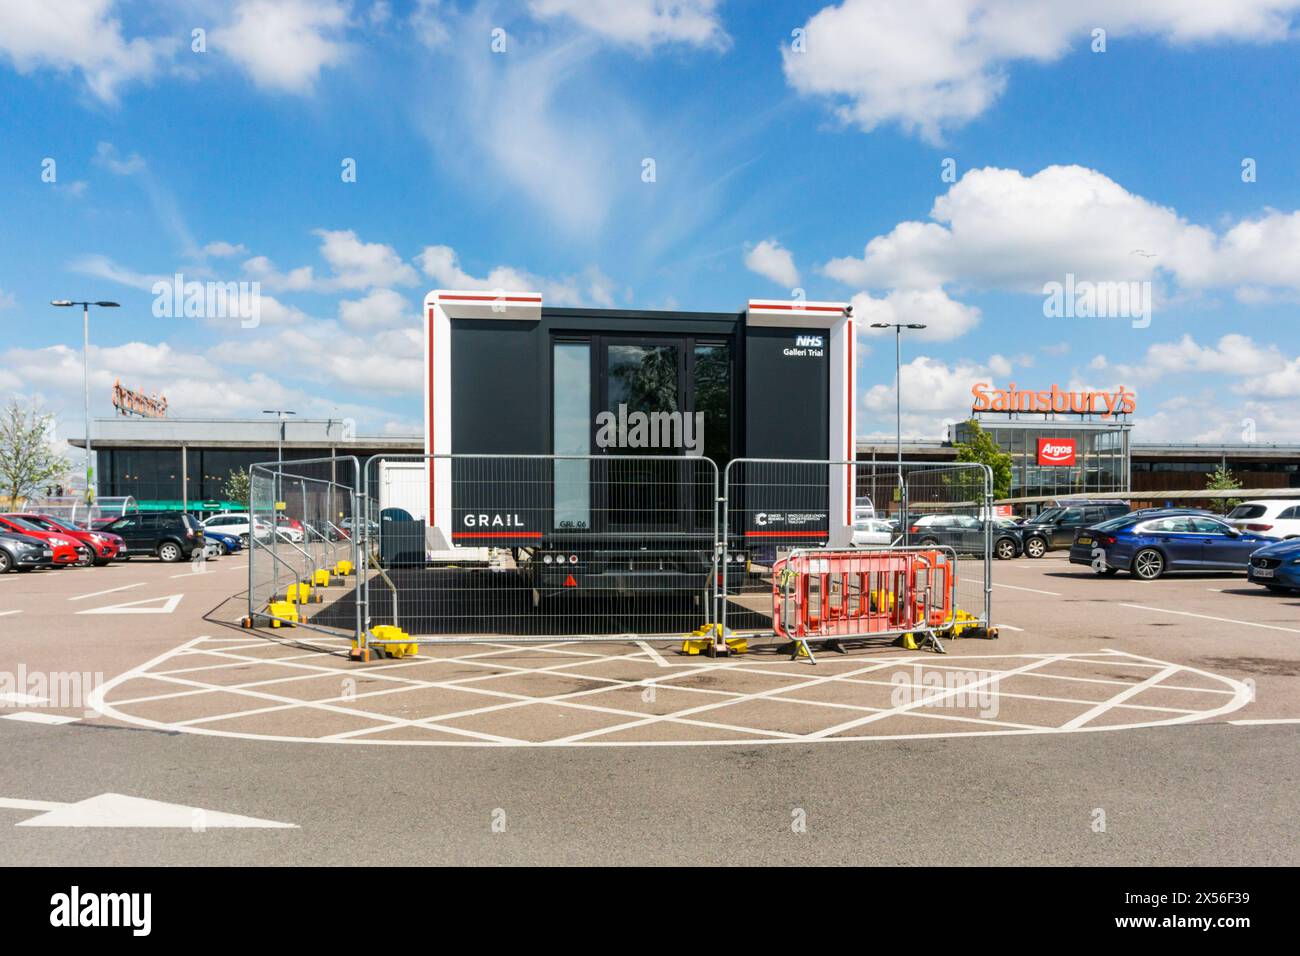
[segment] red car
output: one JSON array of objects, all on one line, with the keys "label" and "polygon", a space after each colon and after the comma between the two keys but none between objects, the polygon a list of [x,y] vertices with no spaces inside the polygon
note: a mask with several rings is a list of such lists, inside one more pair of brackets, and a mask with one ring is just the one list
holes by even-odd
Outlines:
[{"label": "red car", "polygon": [[68,536],[85,545],[91,550],[94,564],[98,566],[106,565],[124,552],[125,542],[119,535],[102,531],[85,530],[47,515],[31,513],[16,513],[9,516],[34,524],[45,531]]},{"label": "red car", "polygon": [[43,540],[49,543],[53,551],[53,561],[55,568],[76,564],[89,565],[93,560],[93,553],[89,547],[69,534],[49,531],[17,515],[9,514],[0,514],[0,530],[25,535]]}]

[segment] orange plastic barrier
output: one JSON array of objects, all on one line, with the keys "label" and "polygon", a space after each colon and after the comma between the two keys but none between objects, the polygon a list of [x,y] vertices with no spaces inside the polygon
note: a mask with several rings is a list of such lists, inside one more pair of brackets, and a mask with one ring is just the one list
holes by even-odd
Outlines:
[{"label": "orange plastic barrier", "polygon": [[843,551],[797,552],[773,565],[773,625],[777,636],[795,641],[862,637],[938,629],[951,625],[955,612],[956,569],[950,552],[943,549],[920,548],[883,551]]}]

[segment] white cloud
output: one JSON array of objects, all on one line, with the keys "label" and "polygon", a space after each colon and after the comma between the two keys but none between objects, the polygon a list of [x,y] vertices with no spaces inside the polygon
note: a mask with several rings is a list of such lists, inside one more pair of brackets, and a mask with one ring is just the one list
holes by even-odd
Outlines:
[{"label": "white cloud", "polygon": [[261,89],[302,95],[312,91],[323,69],[339,64],[347,56],[348,48],[342,36],[348,22],[348,7],[336,0],[240,0],[230,23],[211,31],[211,49],[225,53],[238,63]]},{"label": "white cloud", "polygon": [[104,103],[116,103],[120,88],[132,82],[149,80],[158,72],[177,46],[175,39],[163,38],[125,37],[112,0],[62,0],[58,3],[44,3],[27,0],[3,0],[0,4],[0,57],[9,60],[20,74],[28,74],[40,69],[52,69],[63,73],[80,72],[91,94]]},{"label": "white cloud", "polygon": [[1123,37],[1155,37],[1174,44],[1219,41],[1260,43],[1288,39],[1298,0],[1159,0],[1094,0],[1088,3],[1027,4],[1021,0],[915,0],[904,5],[893,0],[848,0],[819,10],[804,26],[804,53],[791,44],[782,49],[785,78],[798,92],[830,99],[840,119],[869,131],[884,123],[895,123],[933,142],[941,139],[945,130],[965,124],[987,110],[1007,89],[1009,68],[1018,62],[1045,63],[1056,61],[1072,49],[1088,50],[1093,28],[1105,28],[1109,44]]},{"label": "white cloud", "polygon": [[339,303],[339,318],[347,325],[358,330],[368,330],[390,328],[413,324],[418,316],[404,297],[391,289],[376,288],[360,300],[344,300]]},{"label": "white cloud", "polygon": [[444,20],[444,15],[441,5],[441,0],[417,0],[408,19],[408,23],[418,40],[425,46],[432,49],[442,46],[450,35]]},{"label": "white cloud", "polygon": [[247,254],[247,248],[242,244],[234,244],[223,241],[213,241],[204,246],[202,251],[207,255],[221,258]]},{"label": "white cloud", "polygon": [[[906,438],[941,438],[947,435],[946,423],[965,420],[970,417],[972,386],[979,382],[992,383],[1012,371],[1009,361],[997,355],[984,364],[963,360],[951,365],[941,360],[922,355],[902,365],[902,432]],[[892,437],[895,433],[895,389],[892,377],[890,382],[869,386],[861,398],[862,406],[877,426],[874,432],[865,421],[861,427],[862,437]]]},{"label": "white cloud", "polygon": [[1062,281],[1068,272],[1080,279],[1116,281],[1152,279],[1161,269],[1188,276],[1201,276],[1215,252],[1212,231],[1189,223],[1172,210],[1130,193],[1100,172],[1077,166],[1050,166],[1029,177],[1013,169],[986,168],[971,170],[933,203],[929,222],[905,221],[867,243],[862,258],[835,258],[824,266],[825,274],[850,284],[878,287],[928,288],[958,282],[979,287],[1040,294],[1046,281]]},{"label": "white cloud", "polygon": [[447,245],[427,246],[416,258],[424,272],[439,288],[465,290],[496,290],[541,292],[547,304],[577,306],[590,305],[613,307],[615,298],[614,283],[596,267],[588,267],[581,276],[571,276],[558,279],[545,278],[511,266],[496,266],[484,277],[475,277],[461,268],[456,251]]},{"label": "white cloud", "polygon": [[730,42],[717,15],[718,0],[529,0],[529,10],[539,18],[568,17],[593,33],[618,43],[648,48],[659,44],[674,43],[725,48]]},{"label": "white cloud", "polygon": [[16,300],[13,294],[0,288],[0,310],[11,308],[16,305]]},{"label": "white cloud", "polygon": [[777,239],[766,239],[747,249],[744,256],[744,264],[751,271],[787,288],[793,288],[799,284],[800,278],[791,252],[781,246]]},{"label": "white cloud", "polygon": [[1106,370],[1132,383],[1149,382],[1167,375],[1187,373],[1206,373],[1255,378],[1261,376],[1282,374],[1284,381],[1287,358],[1275,345],[1261,345],[1248,336],[1234,333],[1222,336],[1214,346],[1199,345],[1189,334],[1175,342],[1157,343],[1148,348],[1142,361],[1135,365],[1109,363],[1104,356],[1096,356],[1088,366],[1095,370]]},{"label": "white cloud", "polygon": [[243,262],[244,273],[273,291],[300,291],[331,292],[397,285],[413,285],[419,281],[417,272],[389,244],[362,242],[353,231],[316,229],[312,233],[321,238],[320,253],[331,269],[331,275],[317,276],[312,266],[302,266],[282,273],[268,257],[258,255]]},{"label": "white cloud", "polygon": [[108,257],[100,254],[93,254],[78,258],[69,263],[68,267],[70,271],[107,280],[136,289],[149,290],[157,281],[171,281],[172,277],[159,274],[150,274],[140,273],[120,265]]},{"label": "white cloud", "polygon": [[974,328],[980,321],[980,309],[951,299],[941,288],[920,290],[914,289],[893,290],[881,298],[876,298],[865,292],[855,295],[852,299],[855,326],[864,337],[895,333],[890,329],[871,329],[871,323],[917,323],[926,325],[927,329],[906,331],[906,336],[931,341],[945,341],[959,337]]},{"label": "white cloud", "polygon": [[96,154],[94,162],[117,175],[129,176],[144,172],[147,167],[145,160],[137,153],[132,153],[123,159],[115,146],[110,142],[102,141],[97,144]]}]

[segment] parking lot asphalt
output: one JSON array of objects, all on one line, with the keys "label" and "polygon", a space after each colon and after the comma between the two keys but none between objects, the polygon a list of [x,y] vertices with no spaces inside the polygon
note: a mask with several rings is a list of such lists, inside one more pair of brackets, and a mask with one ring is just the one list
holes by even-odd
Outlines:
[{"label": "parking lot asphalt", "polygon": [[[569,862],[1296,863],[1296,783],[1300,773],[1300,597],[1272,594],[1231,575],[1182,576],[1154,582],[1100,578],[1055,556],[994,564],[994,613],[1002,639],[949,641],[946,657],[882,645],[797,663],[760,646],[748,657],[716,662],[679,657],[670,643],[428,647],[414,660],[351,665],[329,641],[305,631],[250,632],[233,627],[248,566],[239,555],[194,568],[148,562],[0,577],[0,673],[103,675],[91,707],[17,697],[0,706],[0,852],[21,863],[116,863]],[[122,829],[104,824],[108,796],[175,803],[198,818],[225,813],[291,824],[293,828]]]}]

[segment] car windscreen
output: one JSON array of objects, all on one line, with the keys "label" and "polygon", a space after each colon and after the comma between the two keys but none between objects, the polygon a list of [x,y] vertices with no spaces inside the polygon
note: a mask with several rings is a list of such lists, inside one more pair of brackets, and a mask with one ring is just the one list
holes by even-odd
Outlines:
[{"label": "car windscreen", "polygon": [[1239,519],[1250,519],[1264,516],[1266,512],[1266,506],[1257,504],[1245,504],[1237,506],[1227,516],[1228,520]]},{"label": "car windscreen", "polygon": [[1066,509],[1058,507],[1048,509],[1029,520],[1034,523],[1044,523],[1052,521],[1059,517]]},{"label": "car windscreen", "polygon": [[1118,530],[1129,526],[1136,523],[1137,519],[1127,514],[1101,522],[1092,526],[1095,530],[1108,531]]},{"label": "car windscreen", "polygon": [[30,520],[14,516],[9,516],[8,520],[18,527],[28,530],[37,531],[46,531],[40,525]]}]

